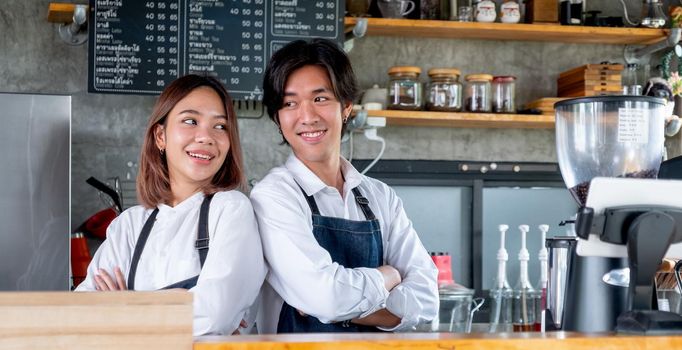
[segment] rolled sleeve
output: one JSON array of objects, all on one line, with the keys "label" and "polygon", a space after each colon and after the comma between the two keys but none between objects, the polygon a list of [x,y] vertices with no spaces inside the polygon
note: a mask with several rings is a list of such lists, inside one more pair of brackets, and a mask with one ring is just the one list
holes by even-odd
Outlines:
[{"label": "rolled sleeve", "polygon": [[402,206],[402,202],[390,188],[387,192],[392,215],[388,244],[390,248],[387,254],[387,263],[397,269],[402,277],[402,282],[391,291],[386,301],[386,309],[401,319],[401,323],[395,327],[386,329],[379,328],[388,331],[409,331],[419,324],[433,320],[436,316],[439,305],[437,278],[437,269],[418,237]]}]

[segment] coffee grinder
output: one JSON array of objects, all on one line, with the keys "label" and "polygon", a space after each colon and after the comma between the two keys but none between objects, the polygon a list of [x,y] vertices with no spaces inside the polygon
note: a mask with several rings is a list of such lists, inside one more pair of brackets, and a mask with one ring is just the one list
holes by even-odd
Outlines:
[{"label": "coffee grinder", "polygon": [[682,181],[656,180],[664,148],[664,100],[646,96],[596,96],[566,100],[556,103],[556,140],[559,165],[566,185],[580,206],[575,222],[576,244],[570,247],[566,286],[560,294],[566,294],[563,306],[563,319],[553,320],[558,317],[550,312],[550,322],[568,331],[591,332],[666,333],[682,333],[682,315],[656,310],[653,284],[655,272],[663,257],[682,257],[682,195],[672,195],[682,193]]}]

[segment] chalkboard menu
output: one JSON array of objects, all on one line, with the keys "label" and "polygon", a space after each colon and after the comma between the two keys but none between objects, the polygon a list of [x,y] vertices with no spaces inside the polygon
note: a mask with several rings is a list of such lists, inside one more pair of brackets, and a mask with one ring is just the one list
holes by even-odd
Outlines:
[{"label": "chalkboard menu", "polygon": [[191,73],[208,74],[221,79],[234,99],[262,100],[262,77],[268,60],[272,53],[290,41],[318,37],[341,41],[343,32],[344,1],[336,0],[166,0],[90,0],[88,91],[96,93],[142,94],[159,94],[174,78]]}]

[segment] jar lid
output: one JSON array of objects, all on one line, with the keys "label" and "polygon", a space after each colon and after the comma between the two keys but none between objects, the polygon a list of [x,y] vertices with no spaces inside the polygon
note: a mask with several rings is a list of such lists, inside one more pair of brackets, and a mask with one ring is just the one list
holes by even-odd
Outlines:
[{"label": "jar lid", "polygon": [[409,74],[414,74],[419,75],[421,72],[421,68],[414,66],[393,66],[388,70],[388,74],[390,75]]},{"label": "jar lid", "polygon": [[502,83],[506,83],[513,82],[517,79],[516,78],[515,76],[496,76],[493,78],[493,82]]},{"label": "jar lid", "polygon": [[460,296],[473,296],[474,290],[465,287],[459,284],[455,283],[444,284],[439,286],[439,294],[443,295]]},{"label": "jar lid", "polygon": [[470,74],[465,77],[466,81],[491,81],[493,78],[493,76],[489,74]]},{"label": "jar lid", "polygon": [[457,77],[461,75],[461,74],[460,70],[453,68],[433,68],[428,70],[428,74],[430,77],[437,76],[450,76]]}]

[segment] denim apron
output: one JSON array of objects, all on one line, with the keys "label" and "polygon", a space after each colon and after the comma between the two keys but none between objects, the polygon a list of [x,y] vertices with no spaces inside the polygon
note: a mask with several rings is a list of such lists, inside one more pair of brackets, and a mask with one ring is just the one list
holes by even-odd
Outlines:
[{"label": "denim apron", "polygon": [[[313,196],[307,196],[302,189],[312,213],[313,235],[320,246],[328,251],[333,261],[347,268],[356,268],[360,267],[375,268],[383,265],[383,246],[380,225],[369,206],[369,201],[362,195],[358,189],[354,188],[352,192],[366,219],[362,221],[358,221],[320,215],[319,210]],[[380,331],[375,327],[356,325],[347,321],[328,324],[324,324],[314,317],[309,315],[303,316],[294,308],[285,302],[280,312],[277,333],[330,332],[376,332]]]},{"label": "denim apron", "polygon": [[[208,225],[208,214],[211,200],[213,195],[206,195],[201,205],[198,226],[198,237],[195,243],[195,247],[199,250],[200,262],[200,266],[203,267],[209,248]],[[145,223],[136,244],[128,276],[127,284],[128,290],[134,290],[134,286],[136,271],[141,255],[154,223],[159,210],[156,208],[151,214]],[[189,289],[195,286],[198,280],[199,275],[177,282],[160,289],[171,289],[176,288]]]}]

